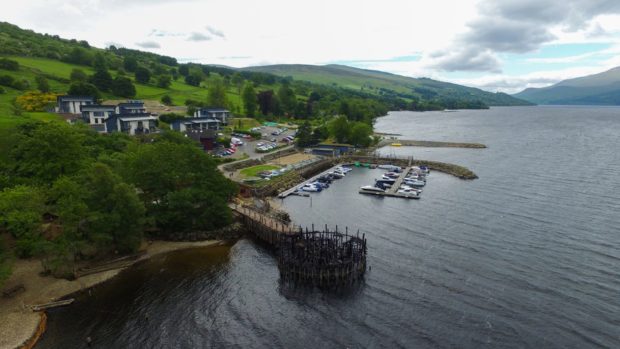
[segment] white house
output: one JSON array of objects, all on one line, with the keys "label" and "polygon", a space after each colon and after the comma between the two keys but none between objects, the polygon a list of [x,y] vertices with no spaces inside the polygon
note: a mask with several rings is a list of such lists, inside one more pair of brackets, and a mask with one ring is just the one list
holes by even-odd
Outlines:
[{"label": "white house", "polygon": [[100,132],[107,132],[107,129],[105,121],[109,118],[115,114],[116,107],[112,105],[98,105],[95,104],[91,105],[85,105],[81,106],[82,116],[83,121],[87,123],[96,130]]},{"label": "white house", "polygon": [[228,125],[228,119],[230,116],[230,111],[226,109],[222,108],[200,108],[195,111],[194,118],[211,118],[219,120],[223,125]]},{"label": "white house", "polygon": [[106,120],[106,130],[108,133],[115,132],[123,132],[132,135],[148,134],[157,132],[157,117],[147,114],[136,114],[132,115],[128,114],[122,115],[114,115]]},{"label": "white house", "polygon": [[70,96],[67,95],[63,96],[57,96],[57,105],[55,109],[57,113],[70,114],[74,114],[81,115],[81,107],[87,105],[91,105],[95,103],[94,97],[90,96]]}]

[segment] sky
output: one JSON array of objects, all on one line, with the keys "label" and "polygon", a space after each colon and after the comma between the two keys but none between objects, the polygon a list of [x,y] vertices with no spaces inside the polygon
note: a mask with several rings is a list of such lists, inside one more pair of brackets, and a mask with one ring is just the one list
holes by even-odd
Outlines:
[{"label": "sky", "polygon": [[529,87],[544,87],[565,79],[601,72],[620,65],[620,0],[311,0],[69,0],[21,0],[3,2],[0,19],[34,31],[87,41],[93,46],[104,47],[111,45],[149,51],[174,57],[181,62],[195,62],[239,67],[273,64],[343,64],[361,68],[378,70],[414,77],[428,77],[494,91],[514,93]]}]

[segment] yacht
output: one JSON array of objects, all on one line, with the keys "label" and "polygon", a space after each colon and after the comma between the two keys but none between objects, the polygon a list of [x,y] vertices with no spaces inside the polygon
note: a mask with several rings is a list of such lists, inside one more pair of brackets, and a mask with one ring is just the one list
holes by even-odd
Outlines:
[{"label": "yacht", "polygon": [[370,185],[368,185],[360,187],[360,193],[381,193],[385,192],[385,190],[380,188],[375,187]]},{"label": "yacht", "polygon": [[301,190],[308,192],[318,192],[322,191],[322,188],[320,187],[318,187],[312,184],[305,184],[305,185],[301,187]]}]

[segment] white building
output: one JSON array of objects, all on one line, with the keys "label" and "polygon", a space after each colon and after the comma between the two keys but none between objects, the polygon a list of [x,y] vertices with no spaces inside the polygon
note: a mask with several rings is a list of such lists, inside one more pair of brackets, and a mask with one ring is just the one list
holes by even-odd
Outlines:
[{"label": "white building", "polygon": [[57,113],[70,114],[74,114],[81,115],[81,106],[91,105],[95,103],[94,97],[90,96],[70,96],[67,95],[63,96],[57,96],[57,105],[55,109]]},{"label": "white building", "polygon": [[112,105],[94,105],[85,105],[81,106],[82,113],[82,117],[83,121],[87,123],[96,130],[100,132],[107,132],[106,120],[115,114],[116,107]]}]

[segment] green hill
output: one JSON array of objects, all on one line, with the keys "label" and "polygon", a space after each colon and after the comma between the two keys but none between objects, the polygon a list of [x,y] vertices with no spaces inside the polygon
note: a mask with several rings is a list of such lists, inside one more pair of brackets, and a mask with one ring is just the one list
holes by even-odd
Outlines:
[{"label": "green hill", "polygon": [[412,78],[379,71],[362,69],[341,65],[327,65],[323,66],[290,64],[292,65],[277,65],[261,66],[244,68],[243,70],[268,73],[319,84],[342,87],[354,90],[361,91],[377,95],[397,97],[409,100],[436,101],[451,109],[467,107],[467,104],[480,102],[486,105],[495,106],[527,105],[531,104],[503,93],[493,93],[470,87],[423,78]]},{"label": "green hill", "polygon": [[529,88],[513,96],[527,100],[538,104],[561,105],[620,105],[620,67],[619,67],[597,74],[562,81],[554,85],[543,88]]}]

